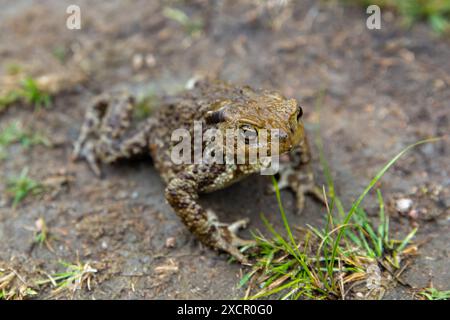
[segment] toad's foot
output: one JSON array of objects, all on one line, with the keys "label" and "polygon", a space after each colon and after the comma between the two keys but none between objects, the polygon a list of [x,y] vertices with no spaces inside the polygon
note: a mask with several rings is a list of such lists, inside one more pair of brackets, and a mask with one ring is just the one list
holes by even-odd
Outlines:
[{"label": "toad's foot", "polygon": [[82,140],[78,139],[74,146],[74,150],[72,154],[72,160],[74,161],[82,159],[85,159],[89,167],[94,173],[97,177],[101,177],[101,170],[98,164],[98,161],[96,151],[95,152],[96,141]]},{"label": "toad's foot", "polygon": [[[325,204],[322,189],[315,184],[313,172],[309,166],[304,166],[300,169],[294,169],[289,166],[285,167],[282,167],[279,173],[278,186],[279,189],[289,188],[295,193],[296,199],[296,203],[297,213],[299,214],[303,211],[305,204],[305,195],[310,195],[323,204]],[[275,188],[272,184],[269,189],[270,192],[275,192]]]},{"label": "toad's foot", "polygon": [[148,138],[151,122],[149,121],[143,123],[133,132],[129,130],[131,122],[134,101],[132,97],[125,93],[115,93],[111,94],[103,94],[94,99],[93,103],[88,107],[78,140],[75,142],[72,156],[72,160],[85,159],[92,170],[98,177],[102,174],[98,163],[111,163],[122,158],[130,158],[134,155],[144,152],[148,144]]},{"label": "toad's foot", "polygon": [[216,248],[227,252],[235,258],[240,262],[244,264],[248,263],[247,258],[243,255],[239,249],[241,247],[256,245],[256,241],[252,240],[243,239],[238,236],[237,233],[240,229],[246,228],[250,220],[247,218],[238,220],[233,223],[229,224],[224,223],[220,223],[214,213],[208,210],[208,220],[211,225],[217,230],[213,236],[214,246]]}]

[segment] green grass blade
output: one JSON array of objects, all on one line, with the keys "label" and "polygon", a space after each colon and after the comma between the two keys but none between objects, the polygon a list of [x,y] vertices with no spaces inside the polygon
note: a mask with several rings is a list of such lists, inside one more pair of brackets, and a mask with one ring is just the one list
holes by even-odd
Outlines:
[{"label": "green grass blade", "polygon": [[378,231],[378,246],[380,254],[381,255],[383,254],[384,250],[384,243],[387,242],[388,229],[386,227],[387,222],[385,213],[384,208],[384,201],[380,190],[378,188],[377,191],[377,196],[379,204],[379,217],[380,219],[378,228],[377,233]]},{"label": "green grass blade", "polygon": [[416,228],[414,228],[404,239],[401,244],[397,247],[396,251],[399,253],[400,253],[404,250],[407,245],[415,235],[418,229]]},{"label": "green grass blade", "polygon": [[278,184],[274,176],[272,176],[272,180],[275,190],[276,197],[279,208],[284,226],[292,245],[295,249],[297,246],[296,242],[294,238],[288,222],[287,219],[281,200]]}]

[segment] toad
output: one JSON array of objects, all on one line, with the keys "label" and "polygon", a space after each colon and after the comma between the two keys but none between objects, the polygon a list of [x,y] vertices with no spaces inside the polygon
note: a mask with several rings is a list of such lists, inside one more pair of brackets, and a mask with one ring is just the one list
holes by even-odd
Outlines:
[{"label": "toad", "polygon": [[[224,188],[263,169],[263,162],[238,161],[197,161],[182,163],[173,160],[173,151],[179,141],[173,139],[173,131],[183,129],[194,136],[194,123],[200,124],[203,133],[210,129],[215,129],[225,137],[230,130],[244,136],[244,143],[239,145],[233,137],[231,144],[226,147],[248,154],[251,149],[262,147],[258,144],[251,144],[249,137],[257,137],[265,131],[277,132],[277,136],[268,134],[266,146],[271,144],[273,138],[277,137],[277,151],[269,153],[269,157],[278,156],[290,159],[281,165],[278,175],[280,188],[288,187],[295,193],[297,206],[300,211],[304,207],[305,194],[311,194],[321,201],[322,193],[314,183],[313,175],[309,165],[310,154],[302,120],[302,109],[295,99],[288,99],[277,92],[234,85],[225,82],[208,80],[196,83],[193,88],[173,97],[162,99],[161,104],[148,118],[136,124],[133,118],[135,99],[128,93],[110,93],[97,96],[87,110],[78,139],[75,144],[73,154],[75,159],[85,159],[95,174],[100,175],[100,164],[107,164],[122,159],[129,159],[148,152],[166,185],[165,196],[168,202],[184,224],[201,242],[210,247],[227,252],[241,262],[246,262],[246,258],[239,248],[243,246],[252,245],[253,241],[239,238],[236,232],[250,222],[246,218],[229,224],[220,222],[215,213],[202,207],[198,201],[199,195]],[[217,138],[202,143],[202,147],[224,142]],[[226,153],[217,156],[225,157]]]}]

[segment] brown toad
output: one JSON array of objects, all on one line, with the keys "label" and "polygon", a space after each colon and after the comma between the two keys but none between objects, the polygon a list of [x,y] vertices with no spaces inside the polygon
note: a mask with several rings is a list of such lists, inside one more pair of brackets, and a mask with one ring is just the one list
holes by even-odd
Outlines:
[{"label": "brown toad", "polygon": [[[238,237],[235,233],[249,222],[246,218],[230,224],[220,223],[214,213],[201,207],[197,201],[199,194],[221,189],[253,173],[259,172],[263,167],[263,162],[251,163],[248,159],[237,165],[236,156],[223,162],[199,161],[176,164],[173,160],[173,152],[179,141],[171,136],[176,129],[182,129],[191,134],[189,138],[192,143],[195,135],[194,123],[201,124],[201,133],[206,133],[208,129],[217,129],[224,138],[231,128],[244,135],[244,144],[237,143],[237,137],[224,147],[234,149],[236,155],[241,151],[248,155],[250,151],[262,146],[252,144],[250,138],[263,133],[263,129],[277,129],[278,152],[268,152],[269,156],[289,154],[291,160],[280,172],[279,188],[289,187],[296,193],[298,209],[304,208],[304,193],[309,193],[321,200],[321,192],[314,184],[312,173],[308,165],[310,154],[301,118],[302,110],[294,99],[287,99],[275,92],[236,86],[220,81],[198,82],[193,89],[162,101],[160,106],[152,116],[135,126],[133,119],[134,98],[127,94],[107,94],[97,97],[87,111],[84,123],[74,149],[74,158],[85,158],[96,174],[100,175],[99,162],[110,163],[119,159],[130,158],[149,151],[156,168],[167,185],[165,193],[166,199],[190,231],[204,244],[227,252],[242,262],[246,260],[238,247],[253,243]],[[224,144],[222,140],[217,138],[203,141],[202,148],[219,143]],[[269,133],[266,146],[276,140]],[[196,158],[193,151],[187,158]],[[222,160],[227,153],[218,155]]]}]

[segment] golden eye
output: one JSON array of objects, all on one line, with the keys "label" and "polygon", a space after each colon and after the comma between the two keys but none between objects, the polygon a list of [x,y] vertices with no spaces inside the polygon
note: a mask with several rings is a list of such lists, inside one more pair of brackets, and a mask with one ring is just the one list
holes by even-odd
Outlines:
[{"label": "golden eye", "polygon": [[246,144],[248,144],[253,141],[255,141],[258,135],[258,131],[253,127],[249,125],[246,124],[241,126],[239,131],[241,136],[243,137]]}]

